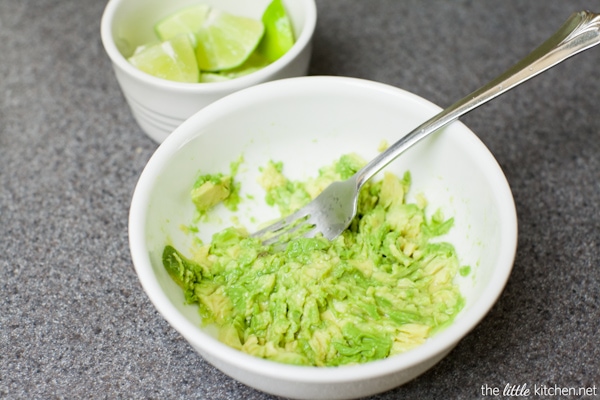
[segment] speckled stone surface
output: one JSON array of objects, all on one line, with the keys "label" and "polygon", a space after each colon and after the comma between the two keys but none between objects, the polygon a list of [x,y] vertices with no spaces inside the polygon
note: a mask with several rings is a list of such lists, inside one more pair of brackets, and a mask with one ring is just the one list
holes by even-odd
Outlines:
[{"label": "speckled stone surface", "polygon": [[[203,360],[155,311],[137,280],[129,254],[127,235],[128,205],[139,174],[157,146],[137,126],[126,105],[100,41],[100,20],[106,1],[93,0],[41,0],[33,2],[0,1],[0,398],[17,399],[90,398],[181,399],[268,399],[272,397],[230,379]],[[519,243],[513,273],[501,298],[485,319],[437,366],[403,387],[378,395],[374,399],[443,399],[516,398],[502,392],[507,385],[595,389],[596,396],[567,395],[561,398],[600,398],[600,47],[583,53],[463,118],[496,156],[512,188],[519,217]],[[444,106],[468,93],[525,55],[559,27],[572,12],[584,9],[600,10],[600,1],[477,1],[317,0],[319,17],[310,74],[358,76],[398,86]],[[558,398],[533,393],[527,399]]]}]

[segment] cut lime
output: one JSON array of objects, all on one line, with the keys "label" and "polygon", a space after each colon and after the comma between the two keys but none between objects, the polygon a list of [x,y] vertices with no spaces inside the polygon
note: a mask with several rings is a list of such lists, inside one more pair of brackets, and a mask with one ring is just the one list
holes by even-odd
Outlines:
[{"label": "cut lime", "polygon": [[268,60],[272,62],[278,59],[292,47],[295,41],[294,34],[290,20],[286,12],[281,0],[273,0],[268,6],[262,16],[262,21],[265,27],[265,34],[258,47],[257,51],[261,54]]},{"label": "cut lime", "polygon": [[169,40],[156,44],[141,47],[128,59],[130,63],[139,69],[149,74],[157,77],[174,81],[185,82],[198,82],[199,76],[199,72],[192,43],[187,35],[179,35]]},{"label": "cut lime", "polygon": [[243,76],[261,69],[268,65],[270,62],[261,55],[256,52],[253,52],[244,63],[237,67],[231,69],[220,71],[220,74],[227,77],[232,78]]},{"label": "cut lime", "polygon": [[204,83],[215,82],[220,82],[229,80],[250,74],[263,68],[270,63],[263,57],[255,52],[254,51],[243,64],[235,68],[216,72],[200,72],[200,82]]},{"label": "cut lime", "polygon": [[202,83],[211,83],[227,81],[232,79],[228,77],[216,72],[201,72],[200,75],[199,82]]},{"label": "cut lime", "polygon": [[233,15],[223,11],[212,9],[209,13],[202,28],[197,33],[197,42],[196,55],[199,68],[204,71],[216,71],[234,68],[244,63],[256,48],[264,33],[264,26],[261,21],[245,17]]},{"label": "cut lime", "polygon": [[189,35],[194,47],[196,46],[196,39],[195,32],[197,32],[203,24],[210,10],[210,6],[201,4],[179,10],[160,21],[155,26],[155,31],[160,40],[163,41],[171,39],[174,37],[184,33]]}]

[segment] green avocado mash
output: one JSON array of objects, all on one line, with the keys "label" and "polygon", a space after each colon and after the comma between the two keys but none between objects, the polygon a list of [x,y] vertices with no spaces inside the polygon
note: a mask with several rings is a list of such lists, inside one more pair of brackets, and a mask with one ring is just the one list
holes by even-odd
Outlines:
[{"label": "green avocado mash", "polygon": [[[175,282],[183,288],[187,303],[197,303],[204,323],[219,327],[219,339],[230,346],[259,357],[291,364],[321,366],[333,366],[361,363],[398,354],[421,344],[433,333],[451,323],[465,303],[453,279],[461,268],[453,245],[430,240],[449,231],[454,219],[444,219],[440,210],[428,218],[425,213],[426,202],[423,197],[415,204],[406,204],[405,197],[410,185],[410,173],[400,178],[385,172],[383,179],[367,183],[360,195],[358,215],[347,230],[332,242],[321,237],[292,239],[284,250],[262,245],[259,239],[249,237],[245,229],[230,227],[214,235],[210,244],[198,244],[187,257],[168,244],[163,251],[163,264]],[[290,181],[283,174],[282,163],[271,162],[262,168],[259,181],[266,191],[266,201],[286,214],[307,203],[332,181],[347,178],[365,163],[356,155],[346,155],[329,167],[322,168],[316,178],[303,182]],[[210,187],[206,199],[195,198],[196,205],[211,204],[226,191]]]}]

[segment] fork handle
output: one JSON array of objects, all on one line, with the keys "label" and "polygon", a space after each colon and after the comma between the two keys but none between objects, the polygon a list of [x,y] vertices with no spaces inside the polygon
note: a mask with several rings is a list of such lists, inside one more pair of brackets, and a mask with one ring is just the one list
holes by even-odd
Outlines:
[{"label": "fork handle", "polygon": [[582,11],[572,14],[569,18],[552,36],[518,63],[489,83],[448,107],[400,139],[358,171],[355,176],[357,187],[361,188],[365,182],[414,144],[434,132],[468,112],[491,100],[522,83],[556,65],[568,58],[600,43],[600,15],[586,11]]}]

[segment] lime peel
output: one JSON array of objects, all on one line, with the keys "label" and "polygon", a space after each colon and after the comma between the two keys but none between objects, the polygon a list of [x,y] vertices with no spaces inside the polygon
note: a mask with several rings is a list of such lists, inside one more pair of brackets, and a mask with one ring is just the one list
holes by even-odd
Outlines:
[{"label": "lime peel", "polygon": [[295,41],[292,25],[281,0],[273,0],[268,6],[262,16],[262,21],[265,26],[265,34],[259,45],[257,51],[271,62],[275,61],[285,54],[293,45]]}]

